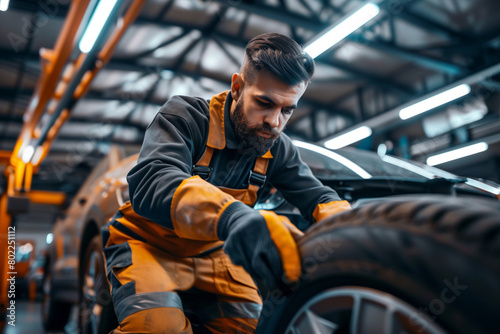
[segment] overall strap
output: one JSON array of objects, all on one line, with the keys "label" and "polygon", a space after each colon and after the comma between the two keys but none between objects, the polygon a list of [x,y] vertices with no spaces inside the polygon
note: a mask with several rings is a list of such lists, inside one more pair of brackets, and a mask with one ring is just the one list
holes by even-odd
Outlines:
[{"label": "overall strap", "polygon": [[191,175],[199,175],[202,179],[207,180],[210,176],[213,169],[213,168],[209,166],[213,153],[214,149],[212,147],[206,146],[206,149],[203,155],[193,167],[191,171]]},{"label": "overall strap", "polygon": [[[210,102],[210,110],[209,132],[205,152],[192,168],[191,175],[198,175],[203,179],[207,180],[210,176],[213,170],[210,166],[210,162],[213,155],[214,149],[221,150],[225,148],[224,115],[224,105],[229,92],[224,92],[214,96]],[[242,201],[246,204],[253,205],[257,198],[257,192],[265,183],[267,178],[266,174],[269,162],[273,157],[269,150],[263,156],[257,157],[254,167],[249,173],[248,181],[249,185],[248,189],[230,189],[224,188],[224,190],[232,195],[237,199]]]},{"label": "overall strap", "polygon": [[266,174],[269,162],[272,157],[271,151],[267,151],[263,156],[257,158],[253,169],[250,173],[248,181],[250,185],[254,185],[258,187],[257,190],[265,184],[266,178]]},{"label": "overall strap", "polygon": [[209,132],[206,144],[206,149],[203,155],[193,167],[191,171],[191,175],[198,175],[205,180],[209,178],[213,169],[213,168],[209,166],[213,153],[214,149],[222,150],[225,146],[224,115],[225,102],[229,91],[225,91],[212,97],[209,107]]}]

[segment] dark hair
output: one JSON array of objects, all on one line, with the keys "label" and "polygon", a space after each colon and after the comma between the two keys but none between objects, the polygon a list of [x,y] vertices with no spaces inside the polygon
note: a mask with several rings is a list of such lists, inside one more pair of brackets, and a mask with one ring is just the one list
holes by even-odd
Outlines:
[{"label": "dark hair", "polygon": [[296,85],[303,81],[309,82],[314,72],[315,65],[312,57],[303,51],[296,41],[284,35],[276,33],[266,33],[257,36],[250,40],[245,49],[246,57],[242,71],[248,84],[253,84],[256,71],[266,71],[281,81],[291,86]]}]

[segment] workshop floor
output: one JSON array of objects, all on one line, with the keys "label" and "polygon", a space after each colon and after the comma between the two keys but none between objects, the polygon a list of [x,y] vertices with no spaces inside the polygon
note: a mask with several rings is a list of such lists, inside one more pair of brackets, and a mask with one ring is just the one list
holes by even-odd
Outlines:
[{"label": "workshop floor", "polygon": [[65,331],[59,332],[52,331],[50,332],[45,332],[42,325],[41,316],[41,301],[16,300],[16,316],[15,327],[7,324],[4,329],[4,334],[42,334],[46,333],[55,334],[73,334],[77,333],[75,314],[74,309],[72,312],[72,319],[75,319],[66,324]]}]

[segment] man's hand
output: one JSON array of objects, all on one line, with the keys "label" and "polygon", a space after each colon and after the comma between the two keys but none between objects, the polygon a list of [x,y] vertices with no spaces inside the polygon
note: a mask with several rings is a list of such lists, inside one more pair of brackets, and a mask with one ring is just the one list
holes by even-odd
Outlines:
[{"label": "man's hand", "polygon": [[286,217],[282,217],[270,211],[256,211],[239,202],[235,202],[230,205],[221,216],[218,228],[218,235],[220,239],[225,241],[224,250],[235,264],[243,266],[254,279],[262,281],[269,290],[277,285],[295,282],[300,278],[301,270],[301,262],[296,241],[302,234]]}]

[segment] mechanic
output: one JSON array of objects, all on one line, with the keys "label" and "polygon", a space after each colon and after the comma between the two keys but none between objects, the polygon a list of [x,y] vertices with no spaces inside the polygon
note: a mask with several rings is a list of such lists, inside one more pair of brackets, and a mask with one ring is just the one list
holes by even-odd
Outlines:
[{"label": "mechanic", "polygon": [[119,326],[111,333],[192,333],[192,327],[183,310],[195,307],[196,320],[212,333],[251,333],[255,331],[262,306],[262,299],[254,281],[261,282],[269,289],[297,281],[301,274],[301,264],[296,241],[302,233],[288,219],[273,212],[251,209],[268,184],[272,185],[311,222],[318,221],[330,215],[350,209],[349,203],[340,199],[336,192],[316,179],[307,165],[302,162],[297,149],[282,131],[306,89],[314,70],[314,60],[293,40],[275,32],[254,37],[246,46],[244,61],[239,73],[232,74],[231,90],[213,96],[210,101],[197,97],[174,96],[165,103],[147,129],[137,164],[128,174],[130,201],[123,205],[111,221],[102,229],[106,269]]}]

